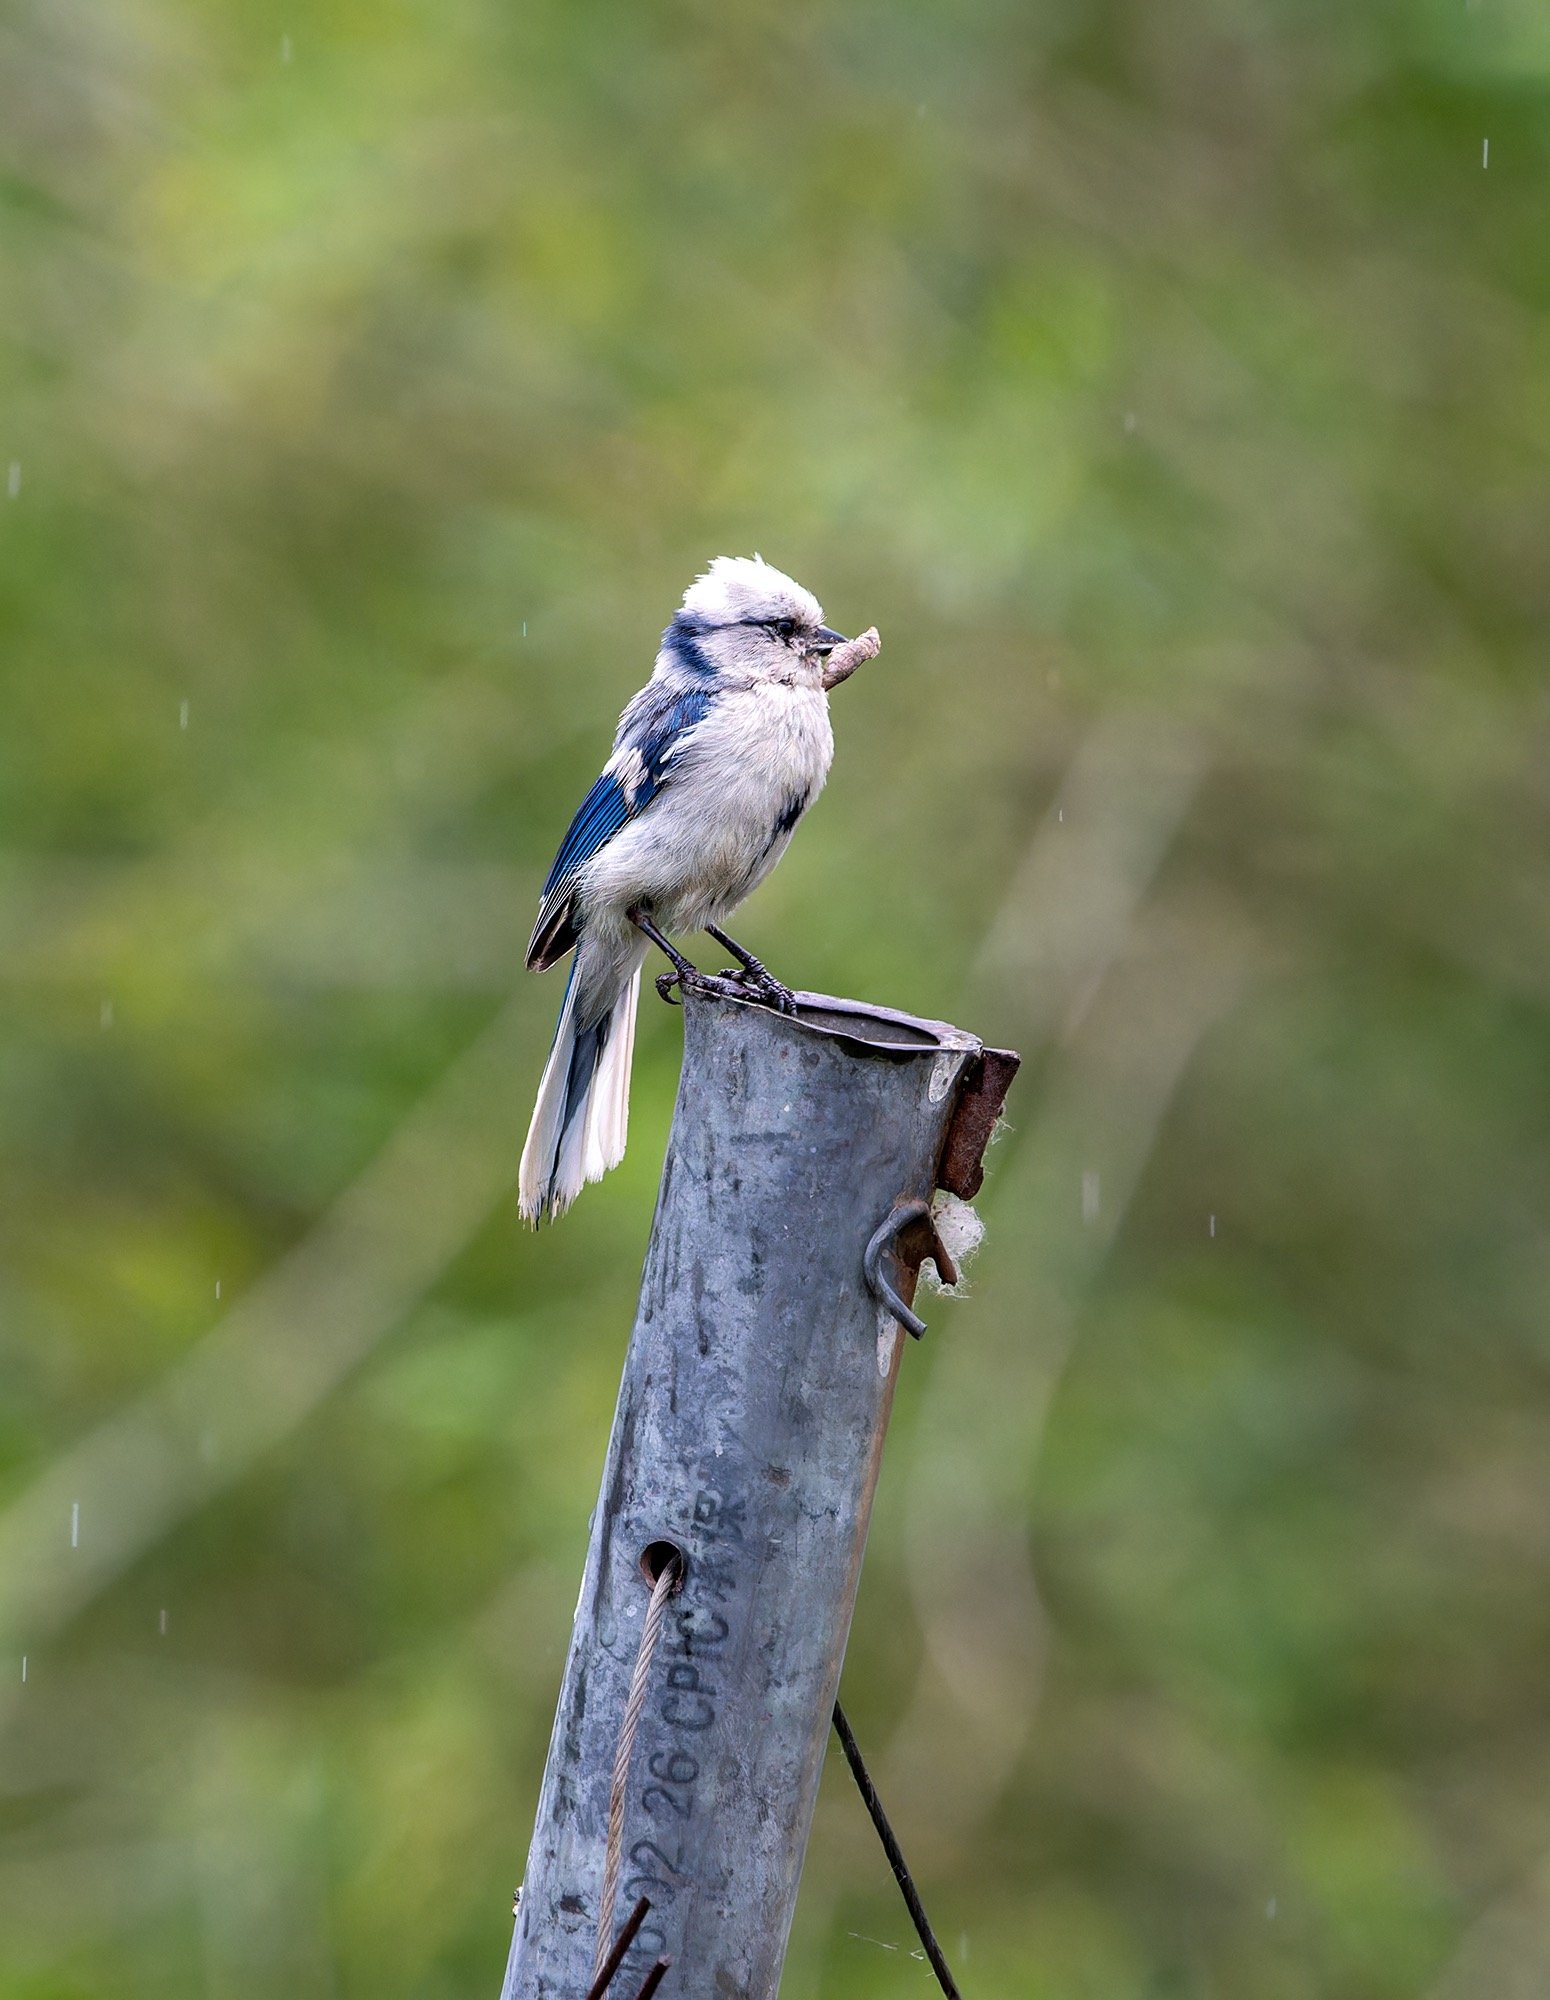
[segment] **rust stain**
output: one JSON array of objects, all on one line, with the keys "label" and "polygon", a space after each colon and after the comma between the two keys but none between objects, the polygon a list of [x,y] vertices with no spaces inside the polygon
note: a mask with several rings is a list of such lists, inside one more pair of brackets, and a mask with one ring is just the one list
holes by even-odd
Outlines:
[{"label": "rust stain", "polygon": [[964,1079],[938,1163],[936,1185],[968,1201],[978,1193],[984,1181],[984,1153],[1022,1059],[1016,1052],[986,1047],[965,1068]]}]

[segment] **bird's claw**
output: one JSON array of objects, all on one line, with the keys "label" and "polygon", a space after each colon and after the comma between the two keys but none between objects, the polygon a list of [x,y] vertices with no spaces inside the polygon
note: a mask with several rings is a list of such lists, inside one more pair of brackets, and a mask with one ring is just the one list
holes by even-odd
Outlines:
[{"label": "bird's claw", "polygon": [[733,982],[743,995],[783,1015],[794,1016],[798,1013],[798,1006],[793,992],[761,966],[756,969],[749,967],[726,968],[720,977]]},{"label": "bird's claw", "polygon": [[690,991],[712,997],[756,1003],[786,1016],[794,1016],[799,1012],[794,993],[766,972],[755,975],[741,967],[729,968],[716,976],[692,968],[684,972],[672,968],[656,976],[655,985],[660,998],[670,1005],[682,1005],[681,995]]}]

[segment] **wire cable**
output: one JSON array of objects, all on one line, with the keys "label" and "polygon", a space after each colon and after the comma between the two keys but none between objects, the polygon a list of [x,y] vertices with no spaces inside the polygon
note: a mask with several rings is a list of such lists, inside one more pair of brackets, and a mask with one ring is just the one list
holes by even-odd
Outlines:
[{"label": "wire cable", "polygon": [[605,1865],[599,1912],[593,1971],[594,1983],[600,1978],[609,1956],[613,1917],[621,1871],[623,1830],[630,1766],[636,1737],[645,1701],[650,1669],[667,1606],[681,1573],[681,1559],[675,1551],[663,1564],[654,1582],[619,1734],[612,1776]]},{"label": "wire cable", "polygon": [[879,1798],[841,1703],[835,1700],[833,1723],[849,1766],[899,1886],[927,1958],[947,2000],[963,2000],[929,1920],[899,1844]]}]

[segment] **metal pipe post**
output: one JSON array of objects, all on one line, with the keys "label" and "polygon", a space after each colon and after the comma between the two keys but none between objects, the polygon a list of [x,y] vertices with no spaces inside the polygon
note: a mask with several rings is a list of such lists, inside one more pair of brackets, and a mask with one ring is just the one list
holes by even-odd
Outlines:
[{"label": "metal pipe post", "polygon": [[502,2000],[581,2000],[591,1983],[614,1757],[654,1569],[677,1550],[685,1576],[661,1634],[630,1771],[616,1928],[642,1895],[652,1904],[609,1990],[610,2000],[631,2000],[660,1955],[673,1960],[663,2000],[774,2000],[818,1786],[902,1345],[900,1321],[931,1232],[923,1210],[939,1180],[967,1194],[979,1185],[979,1154],[1014,1064],[953,1027],[807,994],[796,1018],[692,989],[685,994],[685,1058],[661,1188],[590,1544]]}]

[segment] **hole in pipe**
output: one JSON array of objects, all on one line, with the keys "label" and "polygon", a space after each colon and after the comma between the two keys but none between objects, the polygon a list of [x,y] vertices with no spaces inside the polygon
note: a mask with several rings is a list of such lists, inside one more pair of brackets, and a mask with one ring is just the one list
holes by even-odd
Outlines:
[{"label": "hole in pipe", "polygon": [[639,1559],[639,1567],[647,1583],[653,1588],[670,1564],[676,1561],[678,1572],[673,1586],[674,1594],[682,1590],[687,1568],[687,1559],[683,1551],[669,1540],[655,1540],[644,1546]]}]

